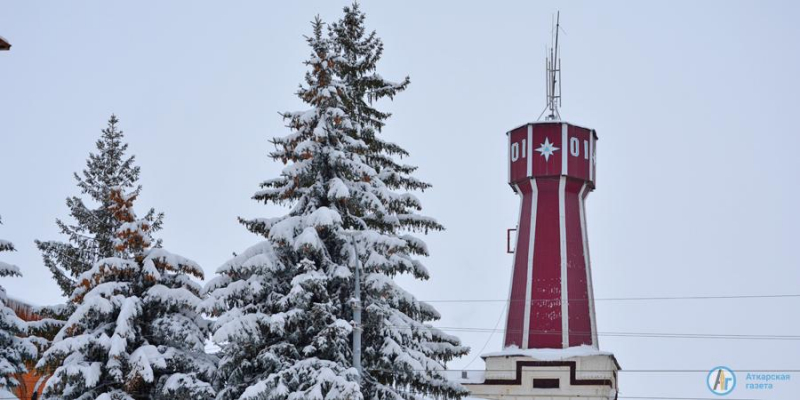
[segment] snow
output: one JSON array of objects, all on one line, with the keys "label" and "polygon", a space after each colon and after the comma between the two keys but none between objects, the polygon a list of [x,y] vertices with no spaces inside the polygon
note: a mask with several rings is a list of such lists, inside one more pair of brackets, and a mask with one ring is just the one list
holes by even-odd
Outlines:
[{"label": "snow", "polygon": [[193,309],[199,304],[200,300],[195,294],[185,288],[170,288],[159,284],[148,289],[144,301],[150,305],[153,303],[161,303],[168,306],[187,306]]},{"label": "snow", "polygon": [[0,276],[20,276],[21,274],[20,270],[17,266],[0,261]]},{"label": "snow", "polygon": [[101,297],[102,298],[109,299],[118,294],[122,293],[127,292],[130,286],[128,283],[112,281],[113,282],[105,282],[98,285],[91,289],[84,297],[85,298]]},{"label": "snow", "polygon": [[222,350],[221,346],[208,339],[204,342],[204,350],[206,354],[214,354],[218,353]]},{"label": "snow", "polygon": [[202,278],[203,274],[203,270],[201,266],[194,261],[179,255],[170,252],[162,248],[155,248],[148,250],[145,259],[145,263],[148,261],[152,261],[156,264],[163,265],[165,264],[171,267],[169,270],[177,270]]},{"label": "snow", "polygon": [[277,242],[291,243],[300,227],[301,217],[288,217],[276,223],[269,228],[269,238]]},{"label": "snow", "polygon": [[332,178],[328,183],[329,187],[328,194],[328,199],[345,199],[350,197],[350,191],[345,183],[339,178]]},{"label": "snow", "polygon": [[[99,381],[101,377],[101,363],[97,362],[88,363],[84,362],[79,363],[75,363],[63,365],[61,367],[57,368],[53,376],[65,375],[70,377],[81,376],[84,380],[85,384],[90,387],[96,385]],[[59,379],[51,379],[48,383],[46,387],[49,387],[51,383],[56,384]]]},{"label": "snow", "polygon": [[106,268],[117,271],[134,271],[138,269],[138,264],[133,261],[117,257],[108,257],[100,260],[94,264],[92,268],[80,275],[77,280],[79,283],[85,280],[89,281],[94,275],[101,275]]},{"label": "snow", "polygon": [[142,312],[142,306],[139,298],[135,296],[131,296],[124,299],[120,308],[116,321],[116,327],[114,333],[115,336],[126,338],[135,339],[136,334],[133,330],[133,325],[135,320]]},{"label": "snow", "polygon": [[[4,388],[0,387],[0,399],[9,400],[18,400],[18,398],[11,392]],[[1,37],[0,37],[1,40],[3,38]]]},{"label": "snow", "polygon": [[312,281],[323,282],[326,278],[325,274],[319,271],[311,271],[306,273],[300,274],[294,277],[291,282],[292,286],[296,287],[300,287],[308,282]]},{"label": "snow", "polygon": [[[152,241],[151,237],[149,233],[151,222],[144,220],[138,219],[132,222],[123,222],[116,232],[123,233],[127,236],[136,235],[141,237],[144,246],[146,247],[150,245]],[[115,245],[120,245],[124,243],[124,240],[115,237],[114,241]],[[128,197],[132,195],[131,193]]]},{"label": "snow", "polygon": [[170,392],[176,392],[184,388],[190,388],[192,392],[200,392],[208,395],[213,396],[214,392],[210,384],[197,379],[191,374],[176,373],[169,376],[161,392],[166,395],[170,394]]},{"label": "snow", "polygon": [[0,251],[10,250],[14,249],[13,243],[9,241],[2,239],[0,239]]},{"label": "snow", "polygon": [[113,303],[108,299],[98,296],[86,297],[83,299],[83,304],[72,314],[54,339],[54,345],[58,342],[65,338],[70,327],[80,324],[89,319],[87,316],[92,312],[96,312],[101,315],[105,315],[111,313],[114,309]]},{"label": "snow", "polygon": [[301,234],[296,237],[294,244],[294,249],[297,251],[302,250],[311,249],[319,251],[324,247],[324,245],[317,234],[316,229],[309,227],[305,228]]},{"label": "snow", "polygon": [[589,356],[604,356],[613,355],[612,353],[600,350],[588,345],[572,347],[564,349],[520,349],[515,346],[508,347],[499,352],[487,353],[480,356],[483,358],[505,356],[524,356],[533,358],[537,360],[546,361],[554,361],[563,360],[576,357]]},{"label": "snow", "polygon": [[[6,307],[1,297],[0,298],[0,325],[4,330],[10,328],[19,332],[23,333],[27,331],[28,325],[26,322],[16,316],[16,313],[10,308]],[[2,286],[0,286],[0,297],[3,293]]]},{"label": "snow", "polygon": [[120,390],[115,389],[111,391],[100,395],[94,400],[133,400],[133,398],[126,393]]},{"label": "snow", "polygon": [[217,321],[217,328],[213,336],[213,341],[217,343],[228,342],[235,338],[247,337],[260,334],[260,327],[269,324],[271,320],[270,316],[260,313],[256,313],[244,315],[236,315],[232,310],[226,315],[230,320],[226,322],[224,316]]},{"label": "snow", "polygon": [[161,274],[152,259],[145,259],[142,266],[142,271],[146,277],[153,280],[153,281],[157,281],[161,279]]},{"label": "snow", "polygon": [[148,345],[144,345],[135,350],[130,356],[129,362],[131,370],[128,375],[130,379],[136,376],[141,377],[144,381],[150,383],[154,381],[154,374],[153,367],[163,369],[167,367],[166,359],[171,357],[174,352],[170,347],[165,353],[161,353],[156,346]]},{"label": "snow", "polygon": [[341,224],[342,220],[339,212],[332,210],[327,207],[320,207],[308,216],[307,216],[305,221],[307,225],[315,227],[327,227]]}]

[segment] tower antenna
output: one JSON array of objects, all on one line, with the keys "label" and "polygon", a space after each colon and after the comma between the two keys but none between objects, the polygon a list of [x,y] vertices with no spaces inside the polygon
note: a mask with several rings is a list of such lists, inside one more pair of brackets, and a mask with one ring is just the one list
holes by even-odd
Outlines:
[{"label": "tower antenna", "polygon": [[560,19],[560,10],[556,16],[554,28],[552,34],[552,39],[551,47],[547,50],[546,65],[546,106],[538,118],[539,121],[545,113],[549,111],[546,120],[562,120],[558,109],[561,105],[561,63],[559,43]]}]

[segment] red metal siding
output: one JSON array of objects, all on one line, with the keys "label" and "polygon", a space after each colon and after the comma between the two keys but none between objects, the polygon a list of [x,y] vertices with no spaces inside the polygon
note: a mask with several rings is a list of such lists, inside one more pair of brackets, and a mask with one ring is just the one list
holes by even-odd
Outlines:
[{"label": "red metal siding", "polygon": [[584,200],[579,197],[583,182],[569,179],[566,186],[565,201],[565,206],[567,250],[567,283],[569,326],[569,346],[578,346],[583,344],[592,345],[590,312],[588,298],[588,283],[586,277],[586,270],[580,214],[580,202]]},{"label": "red metal siding", "polygon": [[558,348],[583,345],[593,345],[593,310],[585,240],[585,227],[582,212],[585,195],[595,187],[593,183],[596,139],[594,131],[560,122],[530,123],[508,133],[509,157],[509,181],[521,197],[521,206],[506,328],[505,345],[523,348]]},{"label": "red metal siding", "polygon": [[591,177],[592,187],[595,188],[597,184],[596,180],[597,166],[596,158],[597,150],[597,139],[596,132],[592,129],[590,139],[591,137],[591,149],[590,160],[591,166],[590,168],[592,172]]},{"label": "red metal siding", "polygon": [[[559,179],[537,178],[538,193],[534,248],[533,255],[533,278],[531,294],[531,303],[528,348],[562,348],[560,246],[559,219]],[[554,162],[552,156],[549,162]]]},{"label": "red metal siding", "polygon": [[527,265],[531,225],[532,186],[530,180],[520,182],[519,186],[522,202],[516,248],[514,258],[514,264],[511,289],[506,328],[505,347],[515,345],[521,348],[524,346],[522,342],[525,312],[525,300],[527,285]]}]

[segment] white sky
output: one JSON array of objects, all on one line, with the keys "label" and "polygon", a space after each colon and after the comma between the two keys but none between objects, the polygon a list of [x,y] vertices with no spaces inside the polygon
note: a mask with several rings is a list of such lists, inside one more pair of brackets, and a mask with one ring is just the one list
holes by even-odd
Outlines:
[{"label": "white sky", "polygon": [[[410,89],[382,107],[395,113],[385,129],[386,137],[405,146],[433,189],[421,195],[426,213],[439,219],[449,230],[429,236],[431,281],[406,284],[421,299],[505,299],[512,257],[505,254],[505,230],[517,224],[518,200],[506,183],[506,130],[535,119],[544,106],[544,47],[549,41],[551,14],[562,11],[564,118],[598,130],[598,189],[588,198],[587,211],[596,297],[800,294],[797,190],[800,136],[794,120],[800,106],[799,7],[792,2],[517,2],[365,2],[368,23],[385,41],[386,51],[379,73],[390,79],[412,78]],[[59,303],[60,295],[34,246],[33,239],[61,239],[53,220],[68,216],[64,198],[77,193],[71,173],[81,170],[110,113],[116,113],[142,171],[143,194],[137,209],[153,206],[166,213],[164,247],[202,263],[208,275],[231,255],[261,240],[236,222],[236,217],[273,216],[281,210],[249,200],[260,181],[277,175],[281,167],[268,159],[268,138],[287,133],[277,112],[305,108],[293,94],[306,69],[301,63],[309,53],[303,38],[315,13],[331,22],[347,2],[46,2],[10,1],[0,11],[0,32],[14,47],[0,54],[0,237],[14,241],[19,251],[1,257],[23,268],[23,279],[2,279],[9,295],[39,304]],[[603,332],[630,332],[800,335],[799,299],[777,299],[596,302],[601,348],[615,352],[624,370],[671,369],[708,370],[718,365],[742,369],[800,369],[799,341],[678,339],[603,336]],[[705,386],[705,373],[621,373],[621,396],[714,397]],[[440,327],[493,328],[504,309],[502,302],[482,303],[435,303],[443,316]],[[800,372],[772,391],[747,391],[743,374],[732,398],[795,399],[800,389]],[[484,332],[461,332],[457,334],[477,352],[490,336]],[[502,333],[494,334],[484,352],[499,351]],[[450,364],[454,368],[465,367],[475,354]],[[479,359],[469,369],[484,368]]]}]

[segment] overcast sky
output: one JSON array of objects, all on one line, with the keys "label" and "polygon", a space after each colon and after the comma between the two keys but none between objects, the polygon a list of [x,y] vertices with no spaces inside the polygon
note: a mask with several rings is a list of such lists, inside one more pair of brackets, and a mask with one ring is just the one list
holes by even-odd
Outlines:
[{"label": "overcast sky", "polygon": [[[615,353],[624,370],[685,369],[706,371],[721,364],[736,369],[799,369],[800,341],[679,339],[606,336],[608,332],[700,333],[800,335],[799,298],[726,300],[602,301],[610,297],[800,294],[798,185],[800,133],[795,123],[800,104],[800,8],[793,2],[433,2],[366,2],[367,26],[377,30],[387,49],[378,71],[388,79],[412,78],[408,91],[380,106],[394,113],[384,136],[407,147],[421,177],[435,186],[420,196],[427,212],[449,229],[428,236],[430,282],[402,282],[422,300],[506,299],[512,258],[505,253],[505,231],[516,224],[519,202],[506,182],[506,130],[537,118],[544,105],[544,58],[552,15],[560,8],[563,27],[563,118],[598,130],[598,189],[588,198],[587,213],[601,348]],[[318,13],[326,22],[338,18],[345,1],[287,2],[55,2],[9,1],[2,5],[0,32],[14,46],[0,58],[0,237],[14,241],[19,251],[1,257],[21,267],[25,277],[0,281],[11,296],[40,305],[63,301],[32,241],[61,238],[53,221],[67,216],[65,197],[79,193],[71,174],[82,169],[111,112],[117,114],[142,171],[139,211],[152,206],[167,214],[161,236],[167,249],[200,262],[209,277],[224,260],[261,240],[236,222],[236,217],[274,216],[284,211],[249,200],[260,181],[276,176],[282,167],[267,158],[270,137],[287,134],[278,112],[305,108],[293,94],[303,77],[309,21]],[[705,386],[705,373],[630,372],[620,374],[621,396],[713,397]],[[434,303],[443,315],[438,327],[493,328],[505,310],[502,302]],[[454,368],[466,367],[486,343],[485,353],[500,350],[502,333],[457,332],[474,353],[450,364]],[[733,398],[795,399],[800,390],[800,372],[793,381],[762,392],[736,388]],[[468,369],[483,369],[479,358]]]}]

